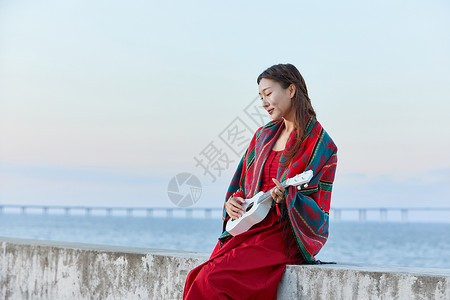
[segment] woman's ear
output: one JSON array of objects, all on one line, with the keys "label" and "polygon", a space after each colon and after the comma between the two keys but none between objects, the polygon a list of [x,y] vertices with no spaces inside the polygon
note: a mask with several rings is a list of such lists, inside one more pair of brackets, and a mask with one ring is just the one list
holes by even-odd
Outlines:
[{"label": "woman's ear", "polygon": [[289,87],[289,95],[291,99],[293,98],[295,94],[296,88],[295,84],[292,83]]}]

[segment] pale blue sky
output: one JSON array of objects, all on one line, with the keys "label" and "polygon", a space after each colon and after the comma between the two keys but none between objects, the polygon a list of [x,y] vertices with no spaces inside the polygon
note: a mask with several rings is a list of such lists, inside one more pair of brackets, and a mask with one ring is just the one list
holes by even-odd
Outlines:
[{"label": "pale blue sky", "polygon": [[209,1],[159,2],[137,1],[21,1],[0,1],[0,203],[83,204],[121,206],[172,206],[166,194],[170,177],[182,172],[194,173],[202,181],[203,193],[197,206],[221,206],[239,158],[229,150],[223,150],[235,161],[213,182],[195,163],[194,158],[212,141],[219,141],[219,134],[238,116],[244,119],[253,131],[258,127],[245,118],[244,110],[258,95],[257,76],[267,67],[279,63],[293,63],[304,77],[319,120],[338,146],[338,167],[332,200],[333,206],[447,206],[450,200],[444,188],[450,185],[449,135],[450,121],[450,5],[448,1],[328,1],[317,3],[302,1],[257,1],[217,3]]}]

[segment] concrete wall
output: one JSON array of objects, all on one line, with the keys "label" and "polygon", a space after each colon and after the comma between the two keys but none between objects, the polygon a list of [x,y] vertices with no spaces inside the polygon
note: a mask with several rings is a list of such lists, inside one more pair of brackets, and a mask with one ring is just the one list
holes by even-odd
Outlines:
[{"label": "concrete wall", "polygon": [[[98,245],[9,238],[0,237],[1,252],[0,257],[0,299],[181,299],[187,274],[191,269],[205,261],[210,255],[203,253]],[[316,266],[306,265],[304,266],[288,266],[278,289],[278,299],[438,299],[450,299],[450,270],[364,267],[353,265],[326,265]]]}]

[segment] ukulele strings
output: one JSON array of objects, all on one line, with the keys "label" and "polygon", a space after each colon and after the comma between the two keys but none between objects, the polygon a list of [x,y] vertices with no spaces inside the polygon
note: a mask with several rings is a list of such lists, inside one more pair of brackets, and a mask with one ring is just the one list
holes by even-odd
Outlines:
[{"label": "ukulele strings", "polygon": [[[257,201],[257,204],[259,204],[264,201],[271,197],[270,192],[270,190],[266,192],[262,195],[261,196]],[[286,180],[281,183],[281,184],[284,189],[287,185],[287,180]]]}]

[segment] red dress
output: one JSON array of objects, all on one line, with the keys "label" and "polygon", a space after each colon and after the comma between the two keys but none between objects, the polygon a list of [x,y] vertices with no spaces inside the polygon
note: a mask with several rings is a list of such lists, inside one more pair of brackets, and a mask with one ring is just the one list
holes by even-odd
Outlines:
[{"label": "red dress", "polygon": [[[287,220],[280,222],[274,206],[272,207],[265,219],[251,227],[248,231],[225,240],[223,246],[218,242],[208,261],[191,270],[187,277],[185,285],[183,299],[276,299],[277,288],[285,268],[286,264],[298,264],[302,261],[293,257],[300,257],[300,249],[292,243],[296,243],[292,228],[288,225],[292,249],[296,249],[293,254],[288,260],[286,250],[286,241],[282,234],[282,227]],[[265,192],[276,185],[271,178],[276,178],[276,174],[280,155],[282,151],[276,151],[272,150],[264,165],[260,190]]]}]

